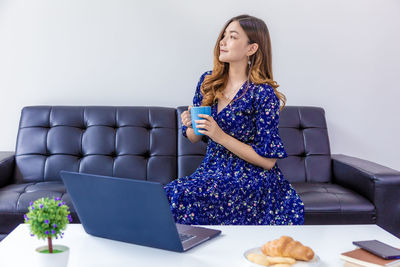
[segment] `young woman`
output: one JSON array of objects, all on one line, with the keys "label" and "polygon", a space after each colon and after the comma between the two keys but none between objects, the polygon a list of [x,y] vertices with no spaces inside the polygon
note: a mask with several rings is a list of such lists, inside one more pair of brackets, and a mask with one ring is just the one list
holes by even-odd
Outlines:
[{"label": "young woman", "polygon": [[273,80],[270,37],[267,26],[262,20],[248,15],[241,15],[231,19],[226,23],[217,40],[214,51],[214,69],[201,74],[193,99],[193,106],[211,106],[211,116],[200,115],[202,119],[196,121],[199,131],[205,136],[195,135],[191,124],[190,109],[182,113],[182,134],[193,143],[200,141],[203,137],[207,139],[208,143],[204,160],[192,175],[176,179],[165,186],[171,209],[177,223],[205,225],[222,224],[238,224],[287,225],[304,223],[304,204],[292,186],[284,177],[276,162],[277,158],[286,158],[287,154],[279,135],[278,126],[281,99],[285,106],[285,96],[277,91],[278,84]]}]

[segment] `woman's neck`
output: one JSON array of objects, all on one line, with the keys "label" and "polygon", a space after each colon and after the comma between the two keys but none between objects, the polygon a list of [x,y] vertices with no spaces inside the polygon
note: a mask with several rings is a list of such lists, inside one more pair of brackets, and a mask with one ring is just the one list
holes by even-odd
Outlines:
[{"label": "woman's neck", "polygon": [[228,82],[228,84],[233,84],[231,85],[239,84],[243,84],[247,79],[248,78],[246,72],[247,65],[247,61],[242,61],[238,62],[233,62],[229,63]]}]

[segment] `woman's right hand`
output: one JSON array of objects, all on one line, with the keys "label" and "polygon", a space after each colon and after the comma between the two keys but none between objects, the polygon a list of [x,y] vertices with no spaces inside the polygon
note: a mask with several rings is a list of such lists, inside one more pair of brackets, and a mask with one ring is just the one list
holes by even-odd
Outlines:
[{"label": "woman's right hand", "polygon": [[182,124],[188,127],[192,127],[192,123],[190,109],[191,111],[191,105],[189,105],[188,110],[184,111],[181,115],[181,120]]}]

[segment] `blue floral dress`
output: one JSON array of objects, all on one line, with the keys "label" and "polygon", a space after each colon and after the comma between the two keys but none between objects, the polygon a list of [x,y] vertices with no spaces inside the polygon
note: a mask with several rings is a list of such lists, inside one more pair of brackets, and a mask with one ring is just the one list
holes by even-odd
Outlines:
[{"label": "blue floral dress", "polygon": [[[304,224],[304,205],[296,191],[283,175],[277,164],[270,171],[254,165],[240,158],[205,135],[207,142],[206,154],[202,162],[193,174],[176,179],[164,186],[169,201],[171,210],[177,223],[201,225],[284,225]],[[212,116],[224,132],[249,145],[261,156],[269,158],[286,158],[287,154],[278,132],[279,110],[279,100],[271,86],[267,84],[261,84],[257,85],[250,82],[248,90],[245,95],[229,104],[218,113],[217,109],[218,99],[212,106]],[[211,74],[211,71],[207,71],[201,77],[198,83],[193,100],[193,106],[200,106],[202,98],[200,88],[205,76]],[[241,95],[246,88],[246,81],[236,94],[235,98]],[[186,131],[187,127],[182,125],[182,134],[187,138]]]}]

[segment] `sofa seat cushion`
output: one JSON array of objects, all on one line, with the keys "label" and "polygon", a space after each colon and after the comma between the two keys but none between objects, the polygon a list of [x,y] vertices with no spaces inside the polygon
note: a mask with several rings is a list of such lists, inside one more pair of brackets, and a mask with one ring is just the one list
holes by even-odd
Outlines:
[{"label": "sofa seat cushion", "polygon": [[305,206],[305,224],[364,224],[375,223],[375,208],[373,204],[364,197],[353,191],[336,184],[324,183],[292,183],[297,192],[300,196]]},{"label": "sofa seat cushion", "polygon": [[46,197],[60,197],[67,204],[70,209],[72,219],[74,223],[79,222],[75,211],[68,193],[66,191],[62,182],[58,181],[52,181],[48,182],[41,182],[18,184],[13,184],[0,188],[0,233],[8,233],[20,223],[24,223],[23,215],[28,212],[29,203],[34,201],[39,198]]}]

